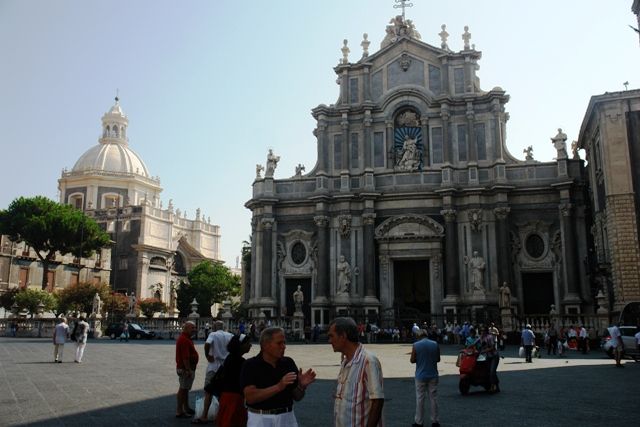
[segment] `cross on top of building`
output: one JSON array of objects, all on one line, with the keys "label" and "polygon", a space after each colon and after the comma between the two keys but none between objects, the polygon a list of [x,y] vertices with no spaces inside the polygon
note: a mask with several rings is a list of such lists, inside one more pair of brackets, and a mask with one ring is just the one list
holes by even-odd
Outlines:
[{"label": "cross on top of building", "polygon": [[408,3],[407,0],[395,0],[396,3],[400,3],[393,5],[394,9],[401,8],[402,10],[402,16],[404,22],[405,16],[405,8],[412,7],[413,5],[412,3]]}]

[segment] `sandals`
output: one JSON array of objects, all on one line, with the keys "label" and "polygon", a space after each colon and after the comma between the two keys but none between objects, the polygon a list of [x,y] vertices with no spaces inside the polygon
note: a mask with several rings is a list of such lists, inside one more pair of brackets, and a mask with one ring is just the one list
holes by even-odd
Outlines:
[{"label": "sandals", "polygon": [[191,424],[207,424],[207,421],[199,418],[195,418],[191,420]]},{"label": "sandals", "polygon": [[183,412],[184,413],[176,414],[175,417],[178,418],[188,418],[192,417],[188,414]]}]

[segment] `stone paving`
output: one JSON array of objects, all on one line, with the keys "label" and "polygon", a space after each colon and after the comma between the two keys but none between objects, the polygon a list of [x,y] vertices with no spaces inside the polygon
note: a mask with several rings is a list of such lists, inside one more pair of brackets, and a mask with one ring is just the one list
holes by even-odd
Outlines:
[{"label": "stone paving", "polygon": [[[165,340],[120,342],[108,340],[89,340],[82,365],[73,362],[74,343],[65,344],[64,364],[53,364],[53,346],[48,339],[0,338],[0,426],[36,425],[49,426],[133,426],[137,425],[186,426],[190,421],[174,419],[177,382],[174,370],[174,342]],[[502,394],[490,395],[475,387],[469,396],[461,396],[457,390],[456,346],[444,346],[439,391],[442,426],[557,426],[636,425],[640,415],[640,363],[626,361],[624,369],[616,369],[613,362],[597,350],[585,356],[572,353],[563,358],[544,356],[528,365],[516,356],[516,347],[506,349],[499,368]],[[312,367],[318,372],[318,379],[308,390],[305,399],[296,405],[295,410],[300,426],[331,426],[332,394],[338,370],[339,355],[332,352],[328,344],[292,345],[285,351],[303,368]],[[380,357],[385,378],[385,426],[410,426],[413,421],[414,405],[413,366],[408,363],[410,344],[372,344],[366,346]],[[202,340],[196,344],[202,356],[190,401],[193,405],[196,396],[201,395],[204,375]],[[259,350],[255,344],[250,355]]]}]

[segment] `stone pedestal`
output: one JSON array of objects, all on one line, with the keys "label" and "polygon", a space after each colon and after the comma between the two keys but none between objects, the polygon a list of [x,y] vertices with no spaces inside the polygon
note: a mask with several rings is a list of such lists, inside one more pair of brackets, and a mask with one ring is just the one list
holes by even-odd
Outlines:
[{"label": "stone pedestal", "polygon": [[176,308],[172,308],[174,309],[169,309],[169,311],[167,313],[167,317],[172,318],[178,318],[179,316],[179,310]]},{"label": "stone pedestal", "polygon": [[511,308],[507,307],[502,307],[500,310],[502,329],[505,332],[510,332],[514,330],[513,320],[512,316],[512,312]]},{"label": "stone pedestal", "polygon": [[304,313],[297,311],[293,313],[292,325],[292,329],[295,336],[304,341]]}]

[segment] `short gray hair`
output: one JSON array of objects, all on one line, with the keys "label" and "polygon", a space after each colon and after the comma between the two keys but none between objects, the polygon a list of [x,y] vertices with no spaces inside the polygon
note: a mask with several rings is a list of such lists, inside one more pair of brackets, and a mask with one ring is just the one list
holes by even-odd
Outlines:
[{"label": "short gray hair", "polygon": [[329,325],[329,327],[334,326],[336,334],[341,335],[346,335],[347,339],[351,342],[356,343],[358,342],[358,328],[356,323],[353,318],[347,317],[338,317],[333,319]]},{"label": "short gray hair", "polygon": [[274,335],[281,333],[284,335],[284,329],[283,329],[279,327],[269,327],[265,329],[261,332],[260,339],[260,344],[261,346],[272,340]]},{"label": "short gray hair", "polygon": [[223,330],[224,328],[224,322],[220,320],[216,320],[213,325],[213,329],[214,331]]}]

